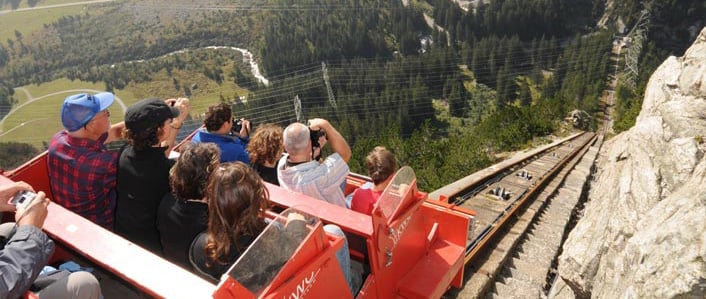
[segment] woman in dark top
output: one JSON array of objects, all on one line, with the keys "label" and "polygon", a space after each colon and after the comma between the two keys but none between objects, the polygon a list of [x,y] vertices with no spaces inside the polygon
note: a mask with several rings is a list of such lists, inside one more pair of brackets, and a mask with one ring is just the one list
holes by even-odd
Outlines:
[{"label": "woman in dark top", "polygon": [[250,154],[250,165],[256,170],[263,180],[272,184],[279,185],[277,176],[276,165],[281,157],[283,150],[283,130],[281,126],[272,123],[268,123],[259,126],[251,137],[247,149]]},{"label": "woman in dark top", "polygon": [[169,191],[169,170],[175,162],[166,158],[174,145],[177,132],[188,112],[188,99],[172,99],[165,101],[158,99],[146,99],[138,102],[130,106],[126,112],[125,119],[126,129],[124,133],[128,143],[121,151],[118,164],[117,188],[118,194],[115,216],[115,232],[129,240],[158,255],[162,255],[162,248],[156,224],[157,209],[161,200]]},{"label": "woman in dark top", "polygon": [[190,248],[189,257],[191,263],[198,273],[214,282],[218,281],[221,275],[225,272],[266,226],[263,215],[268,207],[269,194],[261,179],[255,171],[241,162],[222,164],[212,173],[206,193],[209,204],[209,211],[208,229],[196,237]]},{"label": "woman in dark top", "polygon": [[210,173],[219,166],[220,154],[219,147],[212,143],[185,144],[177,161],[170,171],[169,181],[172,193],[167,193],[162,199],[158,210],[157,225],[165,258],[187,269],[191,269],[188,257],[189,248],[196,235],[207,228],[208,214],[208,206],[205,197],[205,193]]},{"label": "woman in dark top", "polygon": [[[189,259],[196,272],[216,284],[220,278],[262,232],[267,225],[264,219],[269,200],[269,193],[262,180],[254,170],[241,162],[221,164],[211,175],[206,192],[209,208],[208,230],[199,234],[194,240],[189,251]],[[295,212],[287,214],[284,230],[275,241],[267,244],[268,249],[276,245],[276,249],[266,251],[271,252],[270,263],[264,263],[260,266],[274,266],[278,268],[285,264],[309,232],[305,224],[306,220],[302,215]],[[350,258],[347,240],[342,230],[336,225],[325,225],[324,231],[344,238],[344,246],[336,252],[336,257],[352,292],[357,289],[350,272]],[[264,273],[252,266],[252,270],[260,279],[246,279],[238,278],[240,282],[250,289],[267,280],[278,272],[274,269],[269,269]]]}]

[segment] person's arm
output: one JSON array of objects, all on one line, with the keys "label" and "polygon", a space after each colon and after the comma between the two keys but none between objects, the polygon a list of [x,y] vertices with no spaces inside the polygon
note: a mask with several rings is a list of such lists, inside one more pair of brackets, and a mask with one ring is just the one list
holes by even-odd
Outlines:
[{"label": "person's arm", "polygon": [[0,298],[18,298],[27,290],[46,264],[54,249],[54,243],[41,230],[33,226],[28,225],[18,226],[17,230],[5,246],[0,252],[0,269],[2,269],[2,274],[0,277]]},{"label": "person's arm", "polygon": [[54,249],[54,243],[41,231],[47,212],[48,200],[43,192],[39,192],[34,200],[26,210],[18,210],[15,217],[17,224],[17,229],[0,252],[0,268],[3,272],[0,276],[0,298],[17,298],[27,291],[46,264]]},{"label": "person's arm", "polygon": [[313,119],[309,121],[310,127],[312,130],[316,130],[323,129],[326,135],[328,142],[331,146],[332,150],[340,155],[346,163],[350,160],[352,154],[350,148],[345,139],[327,120],[321,119]]},{"label": "person's arm", "polygon": [[108,136],[104,143],[107,143],[118,140],[123,139],[123,132],[125,128],[125,124],[124,121],[112,125],[108,132]]},{"label": "person's arm", "polygon": [[241,117],[240,121],[242,122],[242,126],[240,131],[239,134],[239,138],[246,144],[246,146],[249,141],[249,135],[251,130],[251,126],[250,121],[247,120]]},{"label": "person's arm", "polygon": [[176,142],[176,137],[179,131],[183,125],[184,120],[188,115],[190,109],[189,106],[189,100],[186,98],[179,98],[177,99],[169,99],[165,101],[170,105],[173,101],[175,107],[179,110],[179,116],[173,119],[171,125],[170,123],[171,128],[170,132],[166,139],[162,142],[161,146],[168,148],[165,151],[165,155],[167,158],[174,147]]}]

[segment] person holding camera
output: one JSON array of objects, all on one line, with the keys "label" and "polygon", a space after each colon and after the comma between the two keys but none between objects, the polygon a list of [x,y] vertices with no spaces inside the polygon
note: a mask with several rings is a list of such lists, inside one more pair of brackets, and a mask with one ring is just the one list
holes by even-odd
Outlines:
[{"label": "person holding camera", "polygon": [[250,122],[245,119],[234,119],[231,107],[225,103],[209,106],[204,123],[205,128],[199,129],[192,139],[193,143],[208,142],[214,143],[221,149],[221,163],[240,161],[246,164],[250,165],[250,158],[246,148],[249,142]]},{"label": "person holding camera", "polygon": [[[351,157],[351,149],[341,134],[325,119],[316,118],[309,121],[309,126],[299,123],[293,123],[284,130],[284,147],[287,153],[281,159],[278,165],[278,179],[281,186],[289,190],[296,191],[328,202],[346,208],[343,191],[341,187],[344,183],[349,170],[347,163]],[[316,158],[320,153],[321,148],[328,142],[334,153],[326,158],[323,162],[319,162]]]},{"label": "person holding camera", "polygon": [[[18,298],[28,291],[38,277],[46,281],[50,280],[49,284],[37,292],[38,298],[100,298],[101,294],[99,282],[91,273],[80,271],[69,274],[55,280],[48,279],[46,275],[39,275],[54,251],[54,243],[41,229],[48,213],[47,208],[50,202],[43,192],[35,193],[31,186],[24,182],[1,182],[0,187],[0,212],[15,212],[15,223],[5,223],[0,226],[0,236],[4,239],[0,247],[0,298]],[[15,202],[14,197],[22,197],[23,203]]]},{"label": "person holding camera", "polygon": [[128,107],[125,116],[125,136],[128,142],[121,150],[118,162],[118,170],[117,187],[118,195],[115,213],[115,232],[127,239],[157,254],[162,255],[162,247],[156,221],[158,207],[164,195],[170,192],[169,179],[169,172],[175,162],[167,158],[176,141],[177,132],[181,127],[190,110],[188,98],[169,99],[165,100],[153,98],[139,101]]}]

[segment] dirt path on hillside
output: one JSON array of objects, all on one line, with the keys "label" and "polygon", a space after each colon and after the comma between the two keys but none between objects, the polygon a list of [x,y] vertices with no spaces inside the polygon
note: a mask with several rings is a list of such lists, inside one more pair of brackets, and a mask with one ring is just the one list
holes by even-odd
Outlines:
[{"label": "dirt path on hillside", "polygon": [[34,10],[41,9],[55,8],[71,6],[79,5],[92,4],[108,2],[111,2],[115,0],[94,0],[92,1],[88,1],[76,2],[60,4],[41,6],[14,9],[4,10],[0,10],[0,15],[13,12],[18,12]]},{"label": "dirt path on hillside", "polygon": [[[39,100],[47,98],[53,96],[65,93],[74,93],[89,92],[94,93],[105,92],[100,90],[88,89],[73,89],[56,92],[45,95],[35,98],[29,93],[29,91],[22,87],[20,87],[15,89],[23,91],[27,95],[28,101],[16,107],[8,112],[8,114],[4,116],[2,120],[0,120],[0,128],[2,128],[5,120],[14,113],[25,106]],[[126,111],[127,107],[123,101],[116,95],[114,100],[121,106],[123,113]],[[0,132],[1,132],[5,129],[3,128]]]}]

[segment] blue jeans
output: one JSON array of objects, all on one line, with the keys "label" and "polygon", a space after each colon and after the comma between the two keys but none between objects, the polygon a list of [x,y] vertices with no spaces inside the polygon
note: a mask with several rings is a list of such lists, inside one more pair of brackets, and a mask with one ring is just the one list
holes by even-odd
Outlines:
[{"label": "blue jeans", "polygon": [[343,247],[336,252],[336,258],[342,270],[350,291],[355,296],[354,292],[355,292],[351,277],[350,256],[347,239],[345,235],[339,226],[332,224],[328,224],[323,226],[324,231],[328,232],[328,233],[342,237],[344,241]]}]

